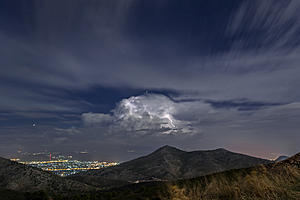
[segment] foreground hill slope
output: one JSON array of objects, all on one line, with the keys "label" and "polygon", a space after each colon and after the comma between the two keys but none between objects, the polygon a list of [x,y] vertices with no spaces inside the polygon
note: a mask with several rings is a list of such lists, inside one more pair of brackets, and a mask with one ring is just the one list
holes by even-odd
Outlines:
[{"label": "foreground hill slope", "polygon": [[227,171],[191,179],[165,182],[152,182],[136,184],[103,192],[85,194],[77,197],[80,199],[91,198],[99,200],[114,200],[131,199],[148,200],[152,199],[159,200],[240,200],[300,200],[300,153],[286,160],[276,163],[261,165],[255,167],[231,170]]},{"label": "foreground hill slope", "polygon": [[43,190],[49,193],[66,193],[74,191],[78,192],[85,191],[90,191],[94,189],[94,188],[85,184],[76,181],[65,179],[50,173],[43,171],[39,169],[28,166],[15,162],[0,157],[0,189],[4,191],[5,190],[9,190],[23,192],[33,192]]},{"label": "foreground hill slope", "polygon": [[95,182],[102,180],[119,180],[131,182],[140,182],[154,180],[173,180],[196,177],[231,169],[244,168],[261,164],[271,163],[269,162],[271,161],[231,152],[224,149],[219,149],[207,151],[198,151],[186,152],[170,146],[165,146],[146,156],[120,164],[120,165],[101,170],[84,172],[71,177],[77,180],[88,182],[92,180]]}]

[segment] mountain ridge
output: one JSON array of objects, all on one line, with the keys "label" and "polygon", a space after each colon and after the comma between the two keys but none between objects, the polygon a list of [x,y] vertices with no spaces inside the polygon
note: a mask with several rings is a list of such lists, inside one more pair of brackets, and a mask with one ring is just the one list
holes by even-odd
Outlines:
[{"label": "mountain ridge", "polygon": [[280,156],[278,156],[275,160],[275,162],[279,162],[289,158],[288,156],[282,155]]},{"label": "mountain ridge", "polygon": [[193,151],[187,152],[171,146],[166,145],[149,154],[120,164],[120,165],[100,170],[93,170],[77,174],[70,176],[72,179],[85,182],[92,180],[95,182],[102,180],[117,180],[126,181],[129,183],[151,181],[161,181],[183,179],[196,177],[231,169],[248,167],[260,164],[266,164],[272,161],[232,152],[222,148],[213,150],[197,151]]}]

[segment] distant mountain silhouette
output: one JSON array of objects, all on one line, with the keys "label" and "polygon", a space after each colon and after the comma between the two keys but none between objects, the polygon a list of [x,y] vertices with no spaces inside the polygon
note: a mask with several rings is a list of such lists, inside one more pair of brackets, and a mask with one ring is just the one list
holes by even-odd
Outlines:
[{"label": "distant mountain silhouette", "polygon": [[138,182],[166,180],[173,180],[191,178],[232,169],[243,168],[263,164],[270,163],[271,161],[253,157],[228,151],[224,149],[220,149],[204,151],[198,151],[186,152],[170,146],[164,146],[146,156],[122,163],[117,166],[106,168],[102,170],[95,170],[84,172],[71,177],[76,180],[90,183],[92,180],[96,186],[98,181],[118,180],[132,182]]},{"label": "distant mountain silhouette", "polygon": [[79,183],[79,182],[63,178],[48,172],[43,171],[40,169],[28,166],[15,162],[0,157],[0,188],[1,190],[25,192],[31,192],[44,190],[50,193],[62,193],[88,191],[93,190],[94,188],[83,183]]},{"label": "distant mountain silhouette", "polygon": [[286,156],[282,155],[284,156],[279,156],[275,161],[275,162],[279,162],[289,158],[290,157]]},{"label": "distant mountain silhouette", "polygon": [[282,161],[275,163],[273,166],[277,167],[280,166],[294,167],[298,169],[300,168],[300,153],[297,154]]}]

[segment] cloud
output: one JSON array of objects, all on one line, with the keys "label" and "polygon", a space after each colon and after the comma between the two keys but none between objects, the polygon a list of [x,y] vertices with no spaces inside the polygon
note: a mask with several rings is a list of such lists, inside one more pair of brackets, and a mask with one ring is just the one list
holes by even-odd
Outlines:
[{"label": "cloud", "polygon": [[264,157],[273,158],[273,153],[278,154],[282,152],[286,152],[286,154],[292,154],[298,151],[299,134],[297,134],[299,127],[297,121],[300,116],[300,108],[299,103],[278,104],[259,102],[252,102],[245,100],[236,100],[220,102],[197,99],[183,100],[173,99],[161,94],[144,94],[146,95],[134,96],[121,100],[111,112],[110,114],[96,113],[83,113],[82,118],[85,126],[79,129],[85,137],[102,138],[97,140],[108,144],[113,143],[117,143],[124,146],[131,144],[130,149],[142,145],[149,146],[148,143],[154,143],[158,145],[170,144],[190,149],[199,148],[211,148],[224,147],[234,151]]},{"label": "cloud", "polygon": [[[298,74],[300,74],[299,63],[300,42],[298,35],[300,25],[299,4],[297,0],[284,2],[271,0],[262,1],[242,1],[238,6],[225,16],[219,15],[214,17],[224,25],[216,30],[214,26],[198,30],[203,25],[199,22],[197,14],[192,8],[200,5],[192,3],[190,7],[184,4],[191,13],[192,18],[188,18],[184,13],[179,12],[173,17],[182,17],[182,22],[190,20],[192,25],[186,24],[187,28],[178,27],[178,34],[166,33],[169,39],[161,38],[157,30],[161,30],[159,22],[163,21],[167,27],[175,28],[168,21],[160,20],[169,16],[164,13],[174,13],[171,5],[177,5],[175,1],[166,1],[160,6],[158,2],[148,4],[158,11],[157,16],[138,16],[149,8],[144,7],[137,1],[115,1],[109,2],[100,0],[87,3],[83,3],[79,1],[55,1],[47,2],[33,1],[20,7],[20,15],[24,17],[21,21],[15,22],[15,18],[9,15],[5,18],[9,28],[5,30],[0,29],[0,51],[3,55],[1,61],[1,84],[0,91],[4,98],[0,102],[0,108],[19,109],[54,110],[75,109],[82,106],[75,102],[64,104],[68,99],[58,99],[63,95],[54,93],[59,90],[87,90],[96,86],[121,88],[126,87],[145,89],[161,89],[176,90],[183,94],[192,92],[202,98],[225,100],[245,98],[255,101],[282,101],[291,102],[300,100],[300,94],[296,92],[300,84]],[[19,36],[13,28],[8,25],[13,21],[20,29],[25,28],[24,32],[26,36]],[[200,48],[217,46],[221,43],[229,44],[226,48],[208,49]],[[207,35],[216,34],[221,41],[209,40]],[[190,44],[186,46],[179,41],[195,41],[197,48]],[[49,89],[53,90],[53,94],[45,95],[44,91]],[[212,20],[209,15],[199,21]],[[155,39],[144,39],[143,34]],[[52,9],[57,10],[57,15],[53,16]],[[141,24],[148,24],[149,31]],[[51,105],[41,102],[50,101]],[[141,32],[142,36],[135,34]]]},{"label": "cloud", "polygon": [[81,115],[83,123],[88,126],[97,125],[106,125],[110,124],[113,120],[113,118],[112,116],[108,114],[96,113],[84,113]]},{"label": "cloud", "polygon": [[[260,39],[255,41],[256,47],[263,48],[278,48],[276,49],[299,46],[299,40],[295,43],[300,27],[300,16],[298,12],[300,5],[299,1],[286,1],[286,2],[270,0],[263,1],[255,0],[252,1],[246,1],[243,3],[232,17],[232,20],[228,27],[228,33],[231,35],[235,35],[247,32],[250,33],[257,33],[257,35],[251,34],[249,40],[252,36]],[[248,42],[243,44],[250,46],[251,39]]]},{"label": "cloud", "polygon": [[[194,135],[203,139],[214,138],[215,142],[225,137],[232,138],[243,138],[243,132],[249,132],[246,136],[252,138],[265,137],[267,138],[272,137],[276,138],[281,136],[283,129],[287,130],[285,134],[293,134],[294,131],[292,127],[297,117],[300,113],[298,103],[279,104],[275,103],[253,102],[245,100],[235,100],[222,102],[211,101],[198,99],[184,100],[176,100],[161,94],[144,94],[146,95],[134,96],[121,100],[109,114],[99,113],[83,113],[81,117],[85,127],[80,130],[83,132],[97,132],[110,137],[126,136],[133,137],[148,136],[152,137],[166,135],[172,135],[176,136],[185,135]],[[277,127],[275,132],[272,127]],[[282,122],[279,126],[278,122]],[[266,132],[262,131],[269,130]]]},{"label": "cloud", "polygon": [[95,113],[82,113],[82,119],[85,125],[90,126],[103,126],[114,132],[129,132],[132,134],[194,134],[202,132],[198,127],[193,127],[191,122],[196,119],[193,117],[199,117],[199,115],[205,115],[213,112],[213,108],[208,104],[204,102],[175,102],[167,96],[159,94],[144,94],[146,95],[134,96],[127,99],[124,99],[118,103],[115,109],[113,109],[111,114]]},{"label": "cloud", "polygon": [[57,135],[64,135],[66,134],[71,135],[78,134],[82,133],[77,129],[79,128],[71,127],[69,128],[64,128],[66,129],[60,128],[54,128],[54,132],[55,131]]}]

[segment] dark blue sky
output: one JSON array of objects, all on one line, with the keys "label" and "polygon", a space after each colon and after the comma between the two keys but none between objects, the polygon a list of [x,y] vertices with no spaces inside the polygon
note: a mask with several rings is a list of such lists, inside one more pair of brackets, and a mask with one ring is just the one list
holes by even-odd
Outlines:
[{"label": "dark blue sky", "polygon": [[298,12],[300,4],[297,0],[284,1],[268,0],[233,0],[223,1],[217,0],[203,1],[161,0],[157,1],[139,0],[122,1],[118,0],[55,0],[49,1],[31,0],[25,1],[0,1],[0,154],[7,157],[14,154],[18,149],[25,151],[74,151],[83,149],[92,152],[95,159],[103,158],[124,160],[144,154],[164,144],[174,145],[187,150],[224,147],[231,150],[263,157],[272,158],[282,154],[290,155],[300,151],[299,146],[300,93],[298,89],[300,85],[299,50],[300,16]]}]

